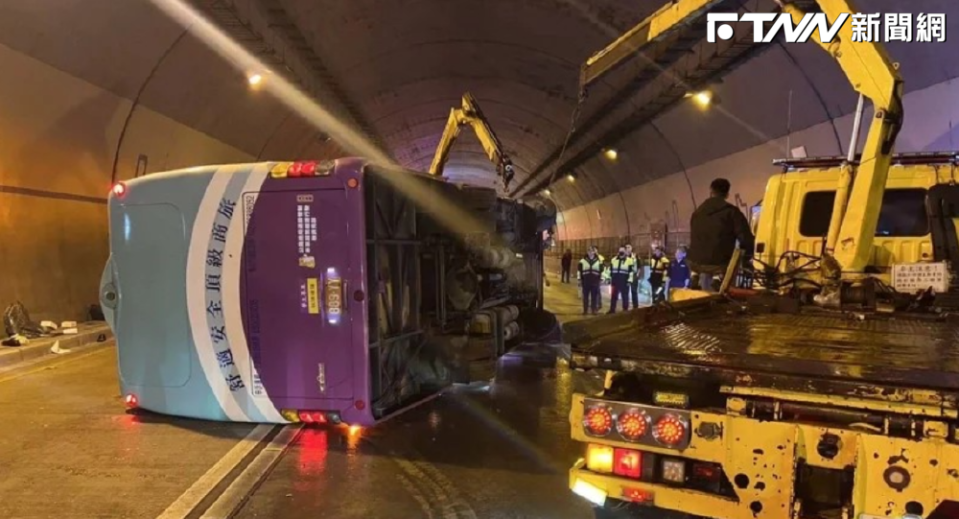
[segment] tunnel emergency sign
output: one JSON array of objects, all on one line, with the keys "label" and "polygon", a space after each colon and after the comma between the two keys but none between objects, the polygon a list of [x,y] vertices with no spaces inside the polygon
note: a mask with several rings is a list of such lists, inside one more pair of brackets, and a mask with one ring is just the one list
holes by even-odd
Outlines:
[{"label": "tunnel emergency sign", "polygon": [[806,13],[797,25],[789,13],[707,13],[707,41],[730,40],[735,35],[734,23],[739,22],[753,22],[753,42],[771,42],[782,32],[786,43],[801,43],[809,41],[814,32],[818,31],[819,36],[824,43],[832,42],[846,23],[852,22],[852,42],[946,42],[946,21],[944,13],[889,13],[841,13],[832,24],[824,13]]},{"label": "tunnel emergency sign", "polygon": [[899,264],[893,266],[892,277],[892,284],[894,289],[899,292],[911,294],[930,289],[937,293],[943,293],[947,291],[950,283],[948,268],[945,262],[933,263]]}]

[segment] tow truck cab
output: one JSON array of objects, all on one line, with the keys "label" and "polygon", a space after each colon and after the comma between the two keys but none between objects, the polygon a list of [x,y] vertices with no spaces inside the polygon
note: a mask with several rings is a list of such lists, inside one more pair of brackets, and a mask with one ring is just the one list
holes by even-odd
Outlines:
[{"label": "tow truck cab", "polygon": [[[945,231],[944,225],[955,235],[954,215],[943,207],[942,200],[952,197],[959,200],[958,173],[959,156],[953,153],[896,154],[890,168],[869,264],[872,272],[889,284],[892,265],[948,260],[953,258],[946,243],[937,250],[933,243],[948,242],[949,238],[937,236]],[[769,180],[754,231],[756,235],[755,258],[767,264],[775,265],[785,253],[794,251],[805,255],[818,256],[822,253],[829,225],[843,161],[842,156],[775,161],[784,171]]]}]

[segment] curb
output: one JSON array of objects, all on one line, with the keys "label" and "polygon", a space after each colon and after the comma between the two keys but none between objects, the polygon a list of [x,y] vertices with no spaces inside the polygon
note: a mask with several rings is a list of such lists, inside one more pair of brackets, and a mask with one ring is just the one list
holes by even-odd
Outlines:
[{"label": "curb", "polygon": [[[61,348],[73,350],[107,342],[113,339],[113,332],[107,324],[81,324],[81,329],[77,335],[65,335],[35,339],[26,345],[17,347],[0,346],[0,368],[6,368],[24,362],[47,356],[55,356],[50,350],[54,343],[59,339]],[[96,339],[102,335],[106,338],[103,342]]]}]

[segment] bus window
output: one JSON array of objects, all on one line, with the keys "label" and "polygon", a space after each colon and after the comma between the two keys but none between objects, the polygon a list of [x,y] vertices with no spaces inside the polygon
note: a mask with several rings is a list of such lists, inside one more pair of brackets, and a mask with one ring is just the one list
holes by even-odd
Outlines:
[{"label": "bus window", "polygon": [[[885,191],[876,232],[876,236],[895,237],[909,237],[924,236],[929,233],[928,218],[925,205],[926,189],[891,189]],[[800,223],[800,234],[805,237],[825,237],[828,233],[835,197],[835,191],[814,191],[806,194],[803,201]]]}]

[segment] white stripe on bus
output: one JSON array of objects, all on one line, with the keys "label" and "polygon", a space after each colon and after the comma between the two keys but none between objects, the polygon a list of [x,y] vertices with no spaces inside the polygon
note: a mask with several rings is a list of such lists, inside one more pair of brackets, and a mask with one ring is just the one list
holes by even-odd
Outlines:
[{"label": "white stripe on bus", "polygon": [[247,422],[249,418],[237,402],[221,372],[207,323],[206,288],[206,256],[217,211],[231,174],[237,170],[237,166],[225,166],[217,170],[212,177],[198,209],[193,226],[187,262],[187,297],[188,311],[194,343],[201,366],[207,381],[217,401],[229,420]]},{"label": "white stripe on bus", "polygon": [[247,389],[248,401],[253,403],[262,415],[265,421],[272,423],[287,423],[269,398],[266,388],[262,388],[263,395],[258,397],[253,394],[254,387],[253,374],[255,368],[252,364],[245,328],[242,321],[240,287],[242,277],[241,262],[246,231],[246,212],[253,209],[246,207],[244,193],[258,193],[270,169],[270,164],[258,164],[249,173],[241,191],[237,195],[237,202],[228,234],[225,249],[223,267],[223,278],[225,282],[223,286],[223,307],[225,324],[229,334],[233,360]]}]

